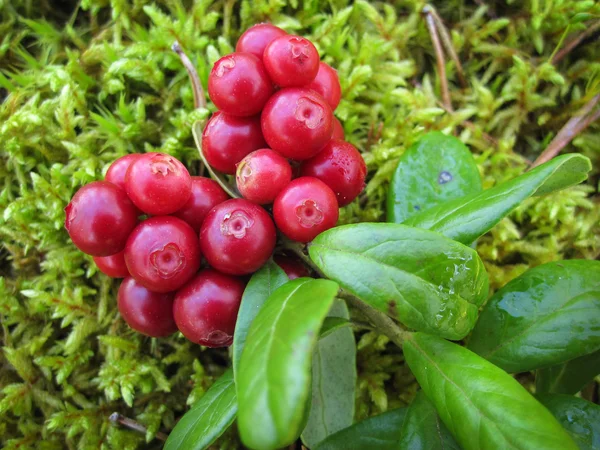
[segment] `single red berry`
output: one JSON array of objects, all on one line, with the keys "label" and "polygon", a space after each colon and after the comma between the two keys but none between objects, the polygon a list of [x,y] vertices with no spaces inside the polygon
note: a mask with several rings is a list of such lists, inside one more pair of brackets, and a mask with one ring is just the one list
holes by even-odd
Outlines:
[{"label": "single red berry", "polygon": [[164,215],[173,213],[181,208],[188,200],[191,194],[191,177],[185,166],[178,160],[172,156],[160,153],[147,153],[139,156],[130,166],[126,175],[127,194],[135,205],[146,214],[153,215]]},{"label": "single red berry", "polygon": [[277,265],[282,268],[290,280],[303,277],[309,277],[310,273],[306,267],[299,259],[295,258],[285,255],[275,255],[274,260]]},{"label": "single red berry", "polygon": [[235,165],[241,161],[246,155],[253,151],[266,146],[262,133],[260,116],[244,117],[237,117],[217,111],[208,122],[203,132],[202,141],[202,151],[207,161],[215,170],[228,174],[235,174]]},{"label": "single red berry", "polygon": [[292,170],[288,161],[277,153],[270,149],[260,149],[249,154],[238,164],[236,172],[236,181],[238,189],[244,198],[252,202],[260,204],[265,204],[272,203],[278,194],[292,179]]},{"label": "single red berry", "polygon": [[273,212],[275,222],[280,231],[290,239],[300,242],[309,242],[322,232],[335,226],[338,219],[339,213],[336,197],[332,190],[324,183],[317,178],[309,177],[301,177],[294,180],[279,194],[274,203]]},{"label": "single red berry", "polygon": [[172,215],[183,220],[191,226],[195,232],[199,232],[203,221],[210,210],[217,205],[225,201],[229,198],[227,194],[216,181],[203,177],[196,176],[192,178],[192,194],[184,206]]},{"label": "single red berry", "polygon": [[243,275],[252,273],[259,269],[270,257],[275,246],[276,238],[276,231],[272,219],[262,207],[243,199],[232,199],[218,205],[212,209],[205,219],[200,232],[200,248],[208,263],[217,270],[231,275]]},{"label": "single red berry", "polygon": [[279,37],[287,34],[285,31],[269,23],[261,23],[251,27],[244,32],[239,39],[236,46],[236,52],[244,52],[251,53],[262,60],[263,54],[265,49],[270,42]]},{"label": "single red berry", "polygon": [[364,189],[367,172],[367,167],[359,151],[351,144],[344,141],[332,139],[328,145],[314,157],[302,163],[301,170],[301,175],[318,178],[330,187],[336,195],[340,207],[344,206],[352,202]]},{"label": "single red berry", "polygon": [[279,91],[273,95],[265,107],[261,117],[261,124],[264,137],[270,147],[285,157],[296,160],[302,160],[310,158],[318,153],[330,141],[333,131],[333,116],[330,107],[322,97],[313,91],[306,88],[286,88]]},{"label": "single red berry", "polygon": [[115,160],[110,166],[105,176],[105,180],[112,183],[125,190],[126,190],[125,180],[127,171],[131,164],[141,155],[139,154],[128,154]]},{"label": "single red berry", "polygon": [[124,250],[113,255],[101,257],[94,256],[93,259],[99,270],[106,275],[113,278],[124,278],[130,275],[126,265],[124,257]]},{"label": "single red berry", "polygon": [[133,277],[127,277],[121,284],[118,293],[117,301],[120,314],[129,326],[133,329],[141,333],[151,337],[165,337],[177,331],[177,327],[173,315],[173,309],[174,293],[159,293],[151,291],[139,283]]},{"label": "single red berry", "polygon": [[333,119],[334,123],[333,126],[333,130],[332,139],[344,140],[345,138],[345,133],[342,125],[340,121],[334,116]]},{"label": "single red berry", "polygon": [[110,256],[123,250],[127,241],[128,236],[138,223],[138,210],[130,200],[124,190],[109,182],[103,181],[96,181],[83,186],[74,196],[65,209],[65,227],[71,239],[77,248],[83,252],[95,256]]},{"label": "single red berry", "polygon": [[265,49],[263,57],[263,61],[266,69],[272,81],[277,85],[283,87],[305,86],[313,81],[317,75],[319,68],[319,55],[317,49],[309,40],[299,36],[291,35],[284,35],[273,40]]},{"label": "single red berry", "polygon": [[273,92],[274,88],[261,60],[251,53],[233,53],[218,60],[214,65],[208,79],[208,89],[209,97],[218,108],[228,114],[239,116],[251,116],[260,112]]},{"label": "single red berry", "polygon": [[341,97],[341,88],[338,76],[337,71],[327,64],[321,61],[316,77],[307,87],[314,90],[322,96],[329,104],[332,110],[335,110],[339,104]]},{"label": "single red berry", "polygon": [[200,265],[201,257],[198,238],[193,229],[181,219],[170,216],[161,216],[148,219],[135,228],[128,239],[125,251],[125,260],[130,274],[140,283],[155,292],[168,292],[176,290],[188,281],[197,271]]},{"label": "single red berry", "polygon": [[232,344],[234,331],[238,312],[245,285],[239,278],[223,274],[211,269],[205,269],[176,293],[173,311],[177,327],[188,340],[207,347],[225,347]]}]

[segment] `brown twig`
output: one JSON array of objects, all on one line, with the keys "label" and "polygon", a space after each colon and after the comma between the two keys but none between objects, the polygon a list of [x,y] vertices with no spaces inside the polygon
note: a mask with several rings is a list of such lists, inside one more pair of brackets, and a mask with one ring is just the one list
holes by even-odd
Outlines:
[{"label": "brown twig", "polygon": [[[117,412],[113,412],[109,417],[109,420],[114,424],[118,424],[125,427],[137,432],[141,433],[145,435],[147,432],[147,428],[132,419],[126,417]],[[156,439],[158,439],[162,441],[166,441],[168,437],[165,433],[157,432],[155,435]]]},{"label": "brown twig", "polygon": [[447,110],[453,110],[451,102],[445,67],[445,63],[442,46],[441,46],[434,18],[432,14],[432,6],[427,5],[422,9],[435,52],[438,72],[442,94],[442,100]]},{"label": "brown twig", "polygon": [[175,41],[171,47],[173,51],[177,53],[188,74],[192,84],[194,99],[194,104],[196,109],[202,108],[206,108],[206,100],[202,86],[200,82],[199,76],[193,64],[187,55],[183,50],[179,42]]},{"label": "brown twig", "polygon": [[555,65],[557,64],[585,39],[593,34],[600,29],[600,21],[597,21],[587,29],[575,38],[565,45],[565,47],[555,54],[551,62]]},{"label": "brown twig", "polygon": [[466,88],[468,85],[460,60],[454,48],[450,35],[441,18],[437,12],[432,6],[429,10],[433,18],[437,27],[437,31],[439,32],[442,42],[446,50],[455,64],[459,81],[462,88]]}]

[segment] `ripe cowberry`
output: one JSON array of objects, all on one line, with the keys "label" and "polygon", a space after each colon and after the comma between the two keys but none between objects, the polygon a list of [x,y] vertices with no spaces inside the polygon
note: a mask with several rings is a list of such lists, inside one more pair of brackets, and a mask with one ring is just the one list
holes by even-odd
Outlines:
[{"label": "ripe cowberry", "polygon": [[218,205],[210,211],[202,225],[200,236],[200,244],[201,250],[208,263],[217,270],[228,274],[237,275],[249,274],[259,269],[268,259],[271,255],[275,246],[276,238],[276,232],[272,219],[262,207],[243,199],[232,199]]},{"label": "ripe cowberry", "polygon": [[126,186],[127,194],[135,205],[146,214],[155,215],[171,214],[181,208],[187,201],[191,194],[191,178],[185,166],[178,160],[172,156],[160,153],[147,153],[141,155],[131,163],[126,175]]},{"label": "ripe cowberry", "polygon": [[329,104],[332,110],[335,110],[339,104],[341,97],[341,88],[338,76],[336,70],[324,62],[320,62],[318,73],[315,78],[307,87],[314,90],[322,96]]},{"label": "ripe cowberry", "polygon": [[342,125],[340,121],[334,116],[333,119],[333,130],[332,139],[344,140],[345,138],[345,133]]},{"label": "ripe cowberry", "polygon": [[339,215],[338,205],[335,194],[328,186],[317,178],[309,177],[301,177],[294,180],[279,194],[274,203],[273,212],[276,225],[283,234],[294,241],[303,242],[309,242],[322,232],[335,226]]},{"label": "ripe cowberry", "polygon": [[225,201],[229,198],[226,193],[217,182],[211,179],[203,177],[196,176],[192,178],[192,193],[186,204],[173,215],[183,220],[187,223],[198,233],[205,218],[209,211],[217,205]]},{"label": "ripe cowberry", "polygon": [[128,154],[119,158],[112,163],[109,168],[105,176],[105,180],[112,183],[125,190],[126,190],[125,180],[127,171],[130,165],[141,155],[139,154]]},{"label": "ripe cowberry", "polygon": [[236,52],[245,52],[253,54],[262,60],[265,49],[270,42],[279,37],[287,34],[285,31],[269,23],[262,23],[253,26],[245,31],[238,40],[236,47]]},{"label": "ripe cowberry", "polygon": [[217,111],[208,122],[203,132],[202,141],[202,151],[210,166],[216,170],[228,174],[235,174],[235,165],[241,161],[246,155],[253,151],[266,146],[262,133],[260,116],[244,117],[237,117]]},{"label": "ripe cowberry", "polygon": [[110,256],[123,250],[129,235],[138,222],[138,210],[130,200],[124,190],[109,182],[103,181],[96,181],[86,185],[77,192],[65,209],[65,227],[76,247],[83,252],[95,256]]},{"label": "ripe cowberry", "polygon": [[174,293],[158,293],[149,290],[131,277],[127,277],[121,284],[118,293],[117,301],[119,312],[123,318],[131,328],[143,334],[153,337],[162,337],[167,336],[173,333],[177,330],[173,315],[173,307]]},{"label": "ripe cowberry", "polygon": [[208,79],[208,91],[210,98],[219,109],[228,114],[239,116],[250,116],[259,113],[273,92],[274,88],[261,60],[251,53],[232,53],[218,60],[214,65]]},{"label": "ripe cowberry", "polygon": [[309,40],[299,36],[291,35],[284,35],[273,40],[265,49],[263,57],[263,61],[266,69],[272,81],[277,85],[281,87],[286,87],[303,86],[312,82],[315,78],[319,69],[319,55],[317,49]]},{"label": "ripe cowberry", "polygon": [[274,261],[278,266],[282,268],[290,280],[298,278],[310,276],[309,272],[305,265],[301,261],[296,258],[291,257],[286,255],[274,255]]},{"label": "ripe cowberry", "polygon": [[306,88],[286,88],[279,91],[273,95],[266,105],[261,117],[262,130],[265,139],[271,148],[289,159],[302,160],[310,158],[318,153],[327,143],[331,138],[333,131],[333,117],[331,109],[325,100],[318,94]]},{"label": "ripe cowberry", "polygon": [[232,344],[234,331],[240,304],[245,285],[240,279],[206,268],[176,293],[173,310],[177,327],[188,340],[207,347],[224,347]]},{"label": "ripe cowberry", "polygon": [[106,275],[113,278],[124,278],[130,275],[126,265],[124,257],[124,250],[113,255],[101,257],[95,256],[93,259],[99,270]]},{"label": "ripe cowberry", "polygon": [[125,260],[130,274],[140,283],[155,292],[168,292],[176,290],[188,281],[197,271],[200,265],[201,257],[197,235],[191,227],[181,219],[170,216],[161,216],[148,219],[135,228],[128,239],[125,251]]},{"label": "ripe cowberry", "polygon": [[268,149],[260,149],[249,154],[238,164],[236,172],[236,181],[238,189],[244,198],[252,202],[260,204],[265,204],[272,203],[278,194],[292,179],[292,170],[288,161],[280,155],[272,150]]},{"label": "ripe cowberry", "polygon": [[344,141],[332,139],[322,151],[312,158],[302,163],[301,170],[301,176],[316,177],[328,185],[335,193],[340,207],[344,206],[352,202],[360,193],[364,188],[367,169],[364,161],[361,155],[353,145]]}]

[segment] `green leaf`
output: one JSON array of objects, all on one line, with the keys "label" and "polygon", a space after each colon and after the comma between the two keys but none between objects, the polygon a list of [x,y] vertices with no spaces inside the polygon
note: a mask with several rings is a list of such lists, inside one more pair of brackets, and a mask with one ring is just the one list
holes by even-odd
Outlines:
[{"label": "green leaf", "polygon": [[316,446],[313,450],[396,450],[400,448],[399,446],[401,435],[402,425],[407,412],[407,408],[401,408],[384,413],[367,419],[357,423],[330,436]]},{"label": "green leaf", "polygon": [[555,365],[600,349],[600,261],[572,260],[548,263],[529,270],[510,282],[492,297],[483,310],[469,342],[468,348],[509,372],[520,372]]},{"label": "green leaf", "polygon": [[233,371],[229,368],[210,388],[202,397],[180,420],[170,434],[164,446],[164,450],[198,450],[207,448],[212,443],[233,423],[237,411],[236,392],[233,377]]},{"label": "green leaf", "polygon": [[567,395],[546,395],[537,396],[540,401],[556,418],[572,437],[579,446],[581,450],[600,450],[600,406],[580,398]]},{"label": "green leaf", "polygon": [[311,384],[311,362],[319,331],[338,291],[338,285],[332,281],[320,279],[298,278],[283,285],[268,298],[251,325],[239,365],[237,389],[239,400],[238,426],[243,443],[250,448],[265,449],[276,449],[290,444],[301,434],[306,404],[309,397]]},{"label": "green leaf", "polygon": [[557,365],[542,369],[536,370],[536,393],[575,394],[580,391],[600,373],[600,350],[569,361],[563,364]]},{"label": "green leaf", "polygon": [[411,328],[432,333],[451,339],[460,339],[467,335],[477,320],[478,308],[486,298],[488,290],[488,278],[481,260],[474,250],[435,233],[398,224],[363,223],[337,227],[320,234],[309,247],[310,257],[328,278],[332,279],[367,303]]},{"label": "green leaf", "polygon": [[341,328],[349,327],[353,324],[349,320],[341,317],[327,317],[324,322],[322,327],[320,331],[320,340],[328,336],[334,332]]},{"label": "green leaf", "polygon": [[[325,337],[321,336],[313,354],[312,377],[312,402],[307,424],[302,433],[302,441],[310,449],[328,436],[353,424],[354,414],[356,376],[356,346],[353,331],[348,327],[335,329]],[[328,315],[328,319],[341,318],[348,323],[349,313],[345,302],[336,299]]]},{"label": "green leaf", "polygon": [[270,259],[260,270],[253,274],[244,291],[235,328],[233,346],[233,363],[234,377],[237,381],[239,363],[246,341],[249,329],[252,323],[266,300],[276,289],[289,281],[287,276],[283,270],[275,263]]},{"label": "green leaf", "polygon": [[392,178],[387,199],[387,212],[388,222],[401,223],[410,217],[420,212],[444,203],[482,190],[481,180],[477,166],[469,149],[457,138],[438,132],[429,132],[413,145],[402,155]]},{"label": "green leaf", "polygon": [[514,179],[479,193],[451,201],[410,217],[404,224],[438,232],[450,238],[468,245],[488,231],[529,197],[543,195],[575,185],[587,179],[587,174],[591,169],[591,162],[587,157],[577,154],[566,154],[558,157]]}]

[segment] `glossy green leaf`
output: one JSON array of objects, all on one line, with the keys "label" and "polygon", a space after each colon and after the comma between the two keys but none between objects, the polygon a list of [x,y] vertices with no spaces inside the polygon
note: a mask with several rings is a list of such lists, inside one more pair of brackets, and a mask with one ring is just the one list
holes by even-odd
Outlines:
[{"label": "glossy green leaf", "polygon": [[547,394],[538,396],[541,403],[545,405],[548,409],[571,435],[581,450],[600,450],[600,406],[580,398],[567,395],[551,395]]},{"label": "glossy green leaf", "polygon": [[233,378],[233,371],[229,368],[210,388],[179,421],[170,434],[164,446],[164,450],[196,450],[205,449],[217,439],[234,421],[237,410],[236,391]]},{"label": "glossy green leaf", "polygon": [[578,154],[566,154],[558,157],[514,179],[479,193],[451,201],[410,217],[404,224],[438,232],[450,238],[468,245],[489,230],[530,196],[547,194],[577,184],[587,179],[587,174],[591,169],[590,159]]},{"label": "glossy green leaf", "polygon": [[411,216],[435,206],[482,190],[482,184],[477,166],[469,149],[457,138],[435,131],[426,134],[406,151],[401,157],[391,180],[387,201],[387,212],[388,222],[401,223]]},{"label": "glossy green leaf", "polygon": [[[321,336],[313,354],[312,377],[312,396],[311,407],[307,423],[302,433],[302,441],[309,449],[328,436],[353,424],[354,415],[356,374],[356,346],[353,332],[348,326],[335,329],[325,337]],[[328,314],[328,318],[341,318],[347,322],[350,314],[344,301],[336,300]]]},{"label": "glossy green leaf", "polygon": [[327,317],[324,322],[322,327],[320,331],[320,340],[328,336],[339,329],[345,327],[349,327],[353,324],[349,320],[342,317]]},{"label": "glossy green leaf", "polygon": [[536,393],[575,394],[580,391],[597,376],[600,375],[600,350],[569,361],[565,363],[538,370],[536,372]]},{"label": "glossy green leaf", "polygon": [[251,449],[276,449],[290,444],[300,436],[304,422],[306,404],[310,394],[312,354],[318,339],[319,331],[338,291],[338,285],[332,281],[320,279],[298,278],[287,283],[276,290],[266,301],[250,327],[245,347],[240,360],[237,385],[239,411],[238,416],[238,426],[243,443]]},{"label": "glossy green leaf", "polygon": [[483,310],[469,342],[468,348],[509,372],[520,372],[555,365],[600,349],[600,261],[571,260],[549,263],[533,268],[507,284],[490,299]]},{"label": "glossy green leaf", "polygon": [[464,450],[488,450],[507,449],[530,450],[575,450],[577,446],[557,421],[519,382],[499,368],[465,348],[436,337],[422,333],[416,333],[405,344],[403,349],[406,361],[423,390],[435,406],[442,420]]},{"label": "glossy green leaf", "polygon": [[432,333],[451,339],[461,339],[471,330],[477,320],[478,308],[486,298],[488,290],[488,278],[482,262],[476,252],[470,248],[432,232],[397,224],[373,223],[364,223],[337,227],[320,234],[309,247],[310,257],[326,276],[332,279],[370,305],[396,319],[411,328]]}]

